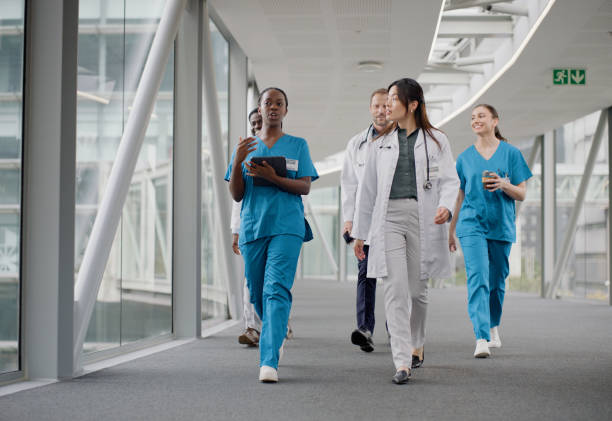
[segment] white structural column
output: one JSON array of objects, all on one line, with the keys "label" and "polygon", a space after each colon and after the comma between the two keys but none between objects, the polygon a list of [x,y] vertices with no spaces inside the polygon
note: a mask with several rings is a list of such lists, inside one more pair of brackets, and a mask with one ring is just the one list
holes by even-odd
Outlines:
[{"label": "white structural column", "polygon": [[207,0],[203,5],[203,20],[202,24],[203,30],[203,88],[205,107],[206,128],[210,146],[213,184],[213,188],[215,199],[215,214],[222,234],[217,246],[220,253],[223,267],[228,295],[228,303],[231,316],[235,319],[240,319],[242,304],[242,278],[237,277],[231,252],[230,218],[231,212],[231,202],[228,187],[224,179],[227,163],[222,146],[222,134],[214,71],[214,61],[210,31],[208,7]]},{"label": "white structural column", "polygon": [[552,131],[547,133],[543,136],[541,160],[541,179],[542,237],[542,261],[541,296],[545,297],[546,291],[548,286],[552,281],[554,270],[556,251],[556,186],[555,139],[555,135]]},{"label": "white structural column", "polygon": [[321,229],[316,216],[308,199],[303,195],[303,202],[307,209],[310,218],[310,222],[314,228],[317,236],[318,236],[322,243],[330,264],[335,274],[337,275],[339,269],[330,246],[327,241]]},{"label": "white structural column", "polygon": [[603,132],[606,124],[607,114],[606,110],[602,110],[593,139],[587,159],[575,202],[566,228],[562,245],[555,266],[552,282],[547,291],[547,298],[553,298],[560,283],[563,277],[562,273],[565,269],[570,252],[574,242],[578,219],[584,203],[587,190],[595,164],[598,152],[603,139]]},{"label": "white structural column", "polygon": [[85,336],[114,238],[146,131],[165,69],[175,38],[186,0],[168,0],[166,4],[146,62],[142,74],[133,103],[109,178],[106,190],[101,201],[79,272],[75,289],[75,332],[73,356],[76,370],[80,370],[80,357]]},{"label": "white structural column", "polygon": [[202,16],[200,0],[188,0],[178,32],[175,47],[174,161],[173,190],[173,320],[175,337],[184,338],[201,336],[201,199],[202,180],[201,171],[202,153],[201,38],[201,24]]},{"label": "white structural column", "polygon": [[30,379],[45,378],[71,378],[73,371],[72,349],[73,345],[74,232],[75,199],[77,51],[78,29],[78,0],[32,0],[28,2],[26,21],[25,121],[24,130],[23,231],[22,279],[23,292],[22,321],[25,375]]}]

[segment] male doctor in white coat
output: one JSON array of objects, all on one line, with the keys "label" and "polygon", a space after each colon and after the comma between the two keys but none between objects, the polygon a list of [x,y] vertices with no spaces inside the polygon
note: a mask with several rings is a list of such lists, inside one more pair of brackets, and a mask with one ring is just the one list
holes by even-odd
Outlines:
[{"label": "male doctor in white coat", "polygon": [[[366,161],[366,154],[369,149],[368,145],[388,124],[386,116],[387,90],[383,88],[373,92],[370,97],[370,105],[369,109],[372,116],[372,122],[369,127],[352,137],[348,143],[346,150],[341,177],[341,193],[344,224],[343,229],[343,235],[346,241],[349,242],[354,218],[357,191],[362,179]],[[375,311],[376,278],[367,278],[368,251],[369,247],[367,244],[364,248],[365,259],[358,262],[358,276],[356,300],[356,310],[357,328],[351,333],[351,342],[359,347],[363,352],[371,352],[375,349],[372,337],[375,321],[374,309]]]}]

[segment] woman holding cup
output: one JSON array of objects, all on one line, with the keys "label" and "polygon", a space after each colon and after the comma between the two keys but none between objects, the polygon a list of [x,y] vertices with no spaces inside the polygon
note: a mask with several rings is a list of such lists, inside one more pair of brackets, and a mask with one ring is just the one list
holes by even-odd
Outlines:
[{"label": "woman holding cup", "polygon": [[467,276],[468,302],[468,313],[473,325],[476,341],[475,358],[485,358],[491,355],[489,348],[500,348],[501,344],[498,327],[500,323],[505,290],[505,280],[509,272],[509,256],[512,244],[516,241],[515,200],[524,201],[526,193],[526,182],[532,175],[520,151],[508,143],[498,129],[499,116],[495,108],[487,104],[479,104],[472,110],[471,126],[477,137],[476,142],[459,155],[456,165],[460,186],[450,227],[449,250],[456,251],[455,230],[463,251]]}]

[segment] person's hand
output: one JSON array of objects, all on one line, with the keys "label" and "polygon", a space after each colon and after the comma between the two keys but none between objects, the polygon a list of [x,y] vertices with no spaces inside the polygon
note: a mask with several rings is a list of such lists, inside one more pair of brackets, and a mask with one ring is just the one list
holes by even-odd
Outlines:
[{"label": "person's hand", "polygon": [[489,180],[486,181],[485,186],[485,187],[488,191],[493,192],[500,189],[503,189],[504,187],[508,182],[505,178],[501,178],[500,176],[495,173],[490,172],[488,178],[489,176]]},{"label": "person's hand", "polygon": [[352,229],[353,226],[352,221],[345,221],[342,233],[343,234],[346,232],[351,233]]},{"label": "person's hand", "polygon": [[267,180],[272,182],[276,176],[276,173],[273,167],[269,165],[266,161],[262,161],[261,165],[257,165],[252,161],[248,161],[245,165],[247,169],[247,175],[254,177],[260,177]]},{"label": "person's hand", "polygon": [[437,224],[442,224],[446,223],[449,219],[450,215],[450,211],[447,208],[443,207],[439,207],[434,218],[434,222]]},{"label": "person's hand", "polygon": [[253,137],[249,137],[244,139],[240,136],[239,141],[236,149],[235,158],[235,164],[239,165],[243,163],[249,153],[253,152],[257,147],[257,140]]},{"label": "person's hand", "polygon": [[232,234],[233,239],[232,243],[232,247],[233,251],[236,255],[240,255],[241,254],[240,251],[238,244],[239,234]]},{"label": "person's hand", "polygon": [[356,239],[354,247],[355,256],[360,260],[364,260],[365,258],[364,245],[364,240]]},{"label": "person's hand", "polygon": [[449,246],[449,251],[451,252],[455,252],[457,249],[455,233],[452,230],[450,233],[449,231],[449,236],[448,240]]}]

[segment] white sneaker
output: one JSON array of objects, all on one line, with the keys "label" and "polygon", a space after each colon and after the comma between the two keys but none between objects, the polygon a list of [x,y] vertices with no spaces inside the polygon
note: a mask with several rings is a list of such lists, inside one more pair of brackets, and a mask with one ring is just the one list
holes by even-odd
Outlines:
[{"label": "white sneaker", "polygon": [[501,339],[500,339],[498,327],[497,326],[490,329],[490,340],[488,343],[488,347],[491,348],[501,348]]},{"label": "white sneaker", "polygon": [[260,382],[269,383],[274,383],[278,382],[278,375],[277,370],[272,367],[268,366],[262,366],[260,367],[260,371],[259,378]]},{"label": "white sneaker", "polygon": [[476,346],[474,354],[475,359],[476,358],[486,358],[490,356],[491,355],[489,349],[486,339],[478,339],[476,342]]}]

